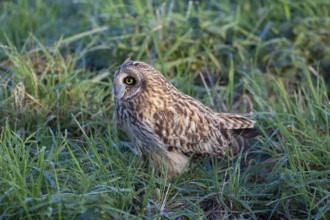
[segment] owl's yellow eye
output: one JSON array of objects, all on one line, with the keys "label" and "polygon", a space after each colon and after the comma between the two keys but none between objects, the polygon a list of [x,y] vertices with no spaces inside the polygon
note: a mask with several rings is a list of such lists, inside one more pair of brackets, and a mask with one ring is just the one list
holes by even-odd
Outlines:
[{"label": "owl's yellow eye", "polygon": [[132,77],[129,76],[124,79],[124,83],[128,85],[133,85],[135,83],[135,79]]}]

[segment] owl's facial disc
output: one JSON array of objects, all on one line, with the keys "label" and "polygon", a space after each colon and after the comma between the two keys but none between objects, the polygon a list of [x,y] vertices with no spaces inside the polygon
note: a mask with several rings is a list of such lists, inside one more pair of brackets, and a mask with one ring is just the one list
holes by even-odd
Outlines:
[{"label": "owl's facial disc", "polygon": [[141,91],[141,83],[143,79],[143,76],[136,69],[128,67],[126,67],[126,68],[118,70],[118,71],[115,75],[115,77],[113,85],[113,89],[116,99],[125,100],[131,98],[137,94]]}]

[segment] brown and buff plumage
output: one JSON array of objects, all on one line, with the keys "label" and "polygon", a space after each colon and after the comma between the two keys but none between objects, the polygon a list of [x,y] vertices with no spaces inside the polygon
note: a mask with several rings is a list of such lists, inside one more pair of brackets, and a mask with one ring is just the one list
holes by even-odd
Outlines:
[{"label": "brown and buff plumage", "polygon": [[124,62],[116,72],[113,84],[113,88],[115,96],[115,111],[119,126],[124,130],[140,150],[142,154],[151,159],[158,167],[163,164],[170,179],[175,174],[182,172],[188,163],[191,154],[198,156],[216,156],[220,157],[224,155],[230,146],[234,143],[238,136],[251,137],[256,135],[257,131],[254,127],[255,122],[244,116],[238,114],[222,113],[216,113],[195,99],[181,92],[165,79],[160,72],[144,62],[128,60]]}]

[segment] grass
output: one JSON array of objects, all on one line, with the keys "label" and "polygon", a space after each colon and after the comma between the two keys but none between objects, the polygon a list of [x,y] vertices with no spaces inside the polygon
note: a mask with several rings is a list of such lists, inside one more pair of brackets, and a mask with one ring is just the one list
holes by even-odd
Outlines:
[{"label": "grass", "polygon": [[[0,219],[241,219],[330,219],[330,109],[329,105],[330,71],[330,4],[326,1],[290,1],[199,1],[90,1],[40,0],[28,1],[19,0],[0,2],[0,129]],[[117,133],[112,121],[113,106],[111,88],[112,73],[127,57],[151,63],[182,91],[200,100],[217,111],[248,112],[252,110],[263,135],[253,140],[248,151],[233,158],[211,159],[196,162],[189,171],[170,182],[154,174],[148,163],[134,153],[134,145],[123,135]]]}]

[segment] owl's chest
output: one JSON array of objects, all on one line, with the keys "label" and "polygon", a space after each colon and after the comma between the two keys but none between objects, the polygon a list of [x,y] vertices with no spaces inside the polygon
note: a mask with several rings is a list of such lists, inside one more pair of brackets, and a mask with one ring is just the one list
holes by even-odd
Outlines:
[{"label": "owl's chest", "polygon": [[149,119],[150,117],[147,112],[143,111],[140,109],[135,109],[128,105],[118,105],[118,102],[116,106],[115,104],[116,115],[118,123],[118,124],[122,130],[123,129],[130,138],[138,145],[154,145],[156,141],[152,131],[151,124],[152,123]]},{"label": "owl's chest", "polygon": [[117,102],[116,104],[115,102],[115,107],[116,117],[120,125],[121,125],[128,128],[130,127],[139,126],[144,126],[144,124],[148,123],[148,119],[149,117],[147,112],[141,109],[137,108],[133,105],[130,103],[123,103]]}]

